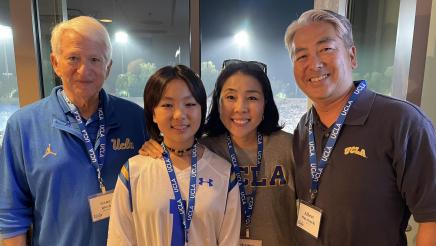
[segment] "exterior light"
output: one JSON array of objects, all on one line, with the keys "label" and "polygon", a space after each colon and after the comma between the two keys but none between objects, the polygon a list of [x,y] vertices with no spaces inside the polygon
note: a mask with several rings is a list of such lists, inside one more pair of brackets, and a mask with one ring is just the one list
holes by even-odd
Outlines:
[{"label": "exterior light", "polygon": [[4,40],[11,39],[12,37],[12,29],[8,26],[0,25],[0,40]]},{"label": "exterior light", "polygon": [[242,47],[247,46],[249,41],[249,37],[246,31],[239,31],[239,32],[235,34],[234,39],[238,46]]},{"label": "exterior light", "polygon": [[117,43],[121,43],[124,44],[128,42],[128,35],[127,33],[123,31],[120,31],[115,33],[115,40]]}]

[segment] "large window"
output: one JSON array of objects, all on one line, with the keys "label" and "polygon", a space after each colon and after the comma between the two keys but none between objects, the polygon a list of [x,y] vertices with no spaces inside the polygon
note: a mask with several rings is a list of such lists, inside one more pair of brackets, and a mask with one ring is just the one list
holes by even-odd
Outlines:
[{"label": "large window", "polygon": [[[105,83],[104,87],[109,93],[126,98],[142,105],[142,95],[145,84],[151,74],[161,67],[167,65],[184,64],[189,66],[190,59],[189,0],[153,0],[149,1],[131,0],[122,1],[110,0],[95,0],[91,1],[75,0],[60,1],[54,0],[38,0],[38,4],[41,34],[40,32],[44,87],[45,96],[47,96],[55,85],[59,84],[52,71],[49,60],[50,48],[49,41],[51,28],[63,19],[68,19],[82,15],[88,15],[100,20],[106,27],[110,33],[113,49],[113,61],[112,70],[108,79]],[[66,5],[61,3],[66,1]]]},{"label": "large window", "polygon": [[301,117],[307,110],[307,99],[295,84],[292,65],[283,40],[287,26],[303,12],[313,8],[313,1],[275,1],[253,0],[224,0],[220,1],[208,0],[201,0],[200,13],[201,39],[201,70],[202,78],[209,94],[212,90],[216,79],[221,69],[222,61],[231,58],[246,60],[256,60],[267,64],[268,76],[271,81],[273,91],[280,115],[280,121],[285,124],[285,130],[292,132]]},{"label": "large window", "polygon": [[355,43],[357,48],[357,57],[359,66],[353,73],[353,79],[364,79],[368,81],[368,87],[380,93],[388,95],[392,95],[392,81],[397,33],[398,18],[400,1],[392,0],[378,0],[376,1],[350,1],[349,8],[349,18],[352,24]]},{"label": "large window", "polygon": [[[108,29],[112,39],[113,51],[113,64],[110,76],[103,86],[108,92],[118,96],[125,97],[141,105],[143,88],[149,76],[159,68],[165,65],[185,64],[189,66],[191,59],[191,48],[196,49],[200,47],[190,47],[191,30],[189,21],[190,11],[190,0],[153,0],[144,2],[139,0],[117,1],[96,0],[92,1],[74,0],[37,0],[38,7],[43,77],[44,96],[48,95],[53,87],[61,83],[53,73],[49,59],[50,49],[49,40],[52,27],[64,19],[68,19],[81,15],[90,15],[100,20]],[[285,123],[285,130],[292,131],[307,107],[307,100],[294,82],[291,63],[283,42],[283,37],[287,26],[305,10],[313,8],[313,1],[286,1],[272,2],[257,0],[221,1],[201,0],[200,4],[201,48],[201,74],[209,94],[220,71],[223,60],[230,58],[239,58],[245,60],[258,60],[268,65],[268,73],[279,109],[282,123]],[[244,29],[248,36],[248,41],[245,46],[234,42],[234,34]]]},{"label": "large window", "polygon": [[2,145],[4,132],[8,118],[19,108],[18,93],[16,71],[13,44],[13,38],[10,20],[9,9],[9,0],[0,0],[0,146]]}]

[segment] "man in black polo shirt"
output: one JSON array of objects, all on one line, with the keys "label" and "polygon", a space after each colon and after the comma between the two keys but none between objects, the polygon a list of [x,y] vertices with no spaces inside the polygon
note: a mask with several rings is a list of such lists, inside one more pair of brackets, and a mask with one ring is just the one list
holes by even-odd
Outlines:
[{"label": "man in black polo shirt", "polygon": [[295,78],[299,87],[313,102],[313,107],[303,116],[294,133],[294,152],[296,165],[295,182],[299,206],[297,240],[300,245],[407,245],[405,230],[411,213],[419,224],[417,239],[417,245],[436,245],[436,135],[431,122],[418,107],[410,103],[378,94],[366,88],[366,81],[352,81],[352,70],[357,67],[356,50],[353,41],[351,24],[346,18],[330,11],[320,10],[309,10],[289,26],[285,36],[285,42],[293,61]]}]

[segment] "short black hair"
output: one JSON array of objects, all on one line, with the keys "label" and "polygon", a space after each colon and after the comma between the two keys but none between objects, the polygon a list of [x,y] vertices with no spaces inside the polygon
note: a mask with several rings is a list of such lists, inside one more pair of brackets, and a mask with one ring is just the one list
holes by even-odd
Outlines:
[{"label": "short black hair", "polygon": [[219,103],[221,91],[226,81],[233,75],[237,73],[240,73],[254,77],[260,84],[262,88],[265,100],[264,116],[260,124],[258,125],[257,130],[264,135],[268,135],[283,128],[278,122],[279,120],[279,115],[277,107],[274,100],[270,80],[262,69],[261,67],[251,62],[241,62],[239,63],[234,63],[227,66],[223,69],[217,79],[213,93],[211,107],[205,125],[205,131],[208,136],[217,136],[226,132],[227,130],[220,119],[219,108]]},{"label": "short black hair", "polygon": [[182,65],[177,65],[175,66],[167,66],[163,67],[154,73],[148,80],[145,87],[143,96],[144,100],[144,113],[147,124],[146,125],[147,130],[151,138],[159,142],[162,142],[162,138],[157,124],[153,120],[154,109],[158,104],[167,85],[175,79],[180,79],[184,81],[195,99],[201,106],[201,123],[199,128],[195,135],[196,139],[202,136],[207,107],[207,98],[205,89],[202,81],[196,73],[186,66]]}]

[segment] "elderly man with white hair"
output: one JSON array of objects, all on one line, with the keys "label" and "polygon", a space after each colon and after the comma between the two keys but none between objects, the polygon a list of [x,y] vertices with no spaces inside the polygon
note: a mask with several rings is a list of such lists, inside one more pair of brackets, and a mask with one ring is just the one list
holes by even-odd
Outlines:
[{"label": "elderly man with white hair", "polygon": [[4,245],[26,245],[26,231],[32,226],[32,245],[106,245],[108,220],[112,191],[123,163],[130,157],[136,154],[139,148],[147,137],[145,130],[145,122],[142,108],[133,103],[107,94],[102,87],[109,74],[112,63],[110,38],[105,27],[96,20],[90,17],[81,16],[58,24],[53,30],[51,42],[52,48],[51,60],[55,73],[62,79],[62,86],[55,87],[50,96],[23,108],[17,112],[9,119],[6,129],[0,157],[0,232]]}]

